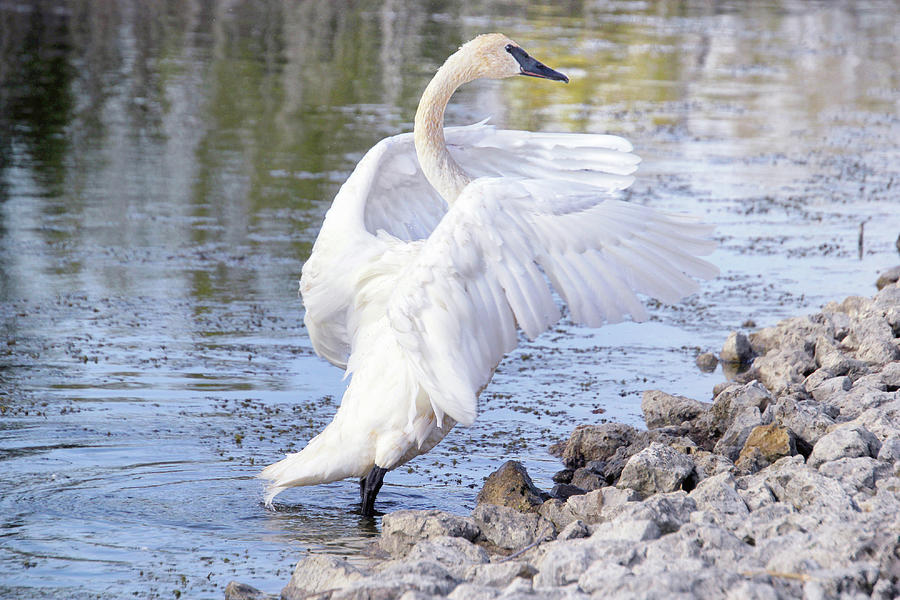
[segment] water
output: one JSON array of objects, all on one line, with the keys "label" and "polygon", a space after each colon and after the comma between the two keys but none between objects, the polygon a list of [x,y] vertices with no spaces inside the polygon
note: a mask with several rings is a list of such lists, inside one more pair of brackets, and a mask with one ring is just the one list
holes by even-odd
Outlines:
[{"label": "water", "polygon": [[[500,29],[573,80],[568,86],[528,79],[470,84],[455,96],[447,121],[460,125],[491,116],[501,127],[618,133],[631,139],[644,160],[630,199],[665,209],[686,210],[717,224],[719,278],[680,306],[653,306],[651,322],[582,330],[564,323],[509,356],[482,397],[480,421],[469,429],[458,428],[432,453],[389,475],[377,507],[470,510],[482,479],[506,459],[519,459],[545,489],[559,464],[545,450],[579,423],[615,420],[640,426],[640,393],[653,387],[706,400],[722,373],[702,374],[693,365],[697,351],[718,349],[728,333],[750,319],[760,327],[853,293],[871,295],[876,272],[899,262],[893,243],[900,231],[900,74],[900,7],[894,2],[797,2],[777,2],[478,3],[186,2],[0,2],[0,518],[0,596],[14,598],[222,597],[224,585],[234,578],[275,593],[287,580],[293,563],[307,551],[332,551],[356,558],[378,527],[350,512],[358,496],[354,481],[286,492],[276,513],[262,508],[258,469],[304,443],[330,419],[342,391],[341,373],[315,357],[302,326],[296,279],[330,200],[356,161],[378,138],[409,129],[419,94],[442,59],[477,33]],[[857,245],[862,222],[865,234],[861,258]]]}]

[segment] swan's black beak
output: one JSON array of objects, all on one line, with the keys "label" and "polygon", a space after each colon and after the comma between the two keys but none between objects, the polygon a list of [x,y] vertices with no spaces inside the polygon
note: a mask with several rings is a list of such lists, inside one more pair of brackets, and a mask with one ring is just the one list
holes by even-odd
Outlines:
[{"label": "swan's black beak", "polygon": [[520,66],[522,75],[561,81],[568,83],[569,81],[568,77],[550,68],[536,60],[521,48],[512,44],[508,44],[505,49],[513,56]]}]

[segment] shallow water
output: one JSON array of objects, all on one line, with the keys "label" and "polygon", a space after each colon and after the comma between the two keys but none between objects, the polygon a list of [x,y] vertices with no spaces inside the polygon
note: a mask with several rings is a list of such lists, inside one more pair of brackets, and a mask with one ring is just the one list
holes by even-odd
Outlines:
[{"label": "shallow water", "polygon": [[568,86],[527,79],[470,84],[455,96],[447,121],[461,125],[490,116],[503,127],[617,133],[630,138],[644,161],[629,198],[663,209],[685,210],[717,224],[719,277],[679,306],[653,306],[651,322],[591,330],[561,324],[506,359],[483,396],[477,425],[454,430],[434,452],[391,474],[379,497],[379,509],[430,508],[467,512],[484,477],[506,459],[519,459],[545,489],[559,464],[546,450],[579,423],[615,420],[640,426],[640,392],[653,387],[706,400],[723,373],[701,374],[693,364],[697,351],[718,349],[728,333],[751,319],[760,327],[854,293],[871,295],[877,271],[900,262],[893,244],[900,230],[900,74],[900,9],[895,2],[569,2],[564,8],[522,3],[466,3],[198,2],[0,2],[0,518],[0,598],[222,597],[224,585],[234,578],[275,593],[303,552],[329,550],[356,556],[378,526],[350,512],[358,498],[354,481],[285,492],[276,512],[264,510],[256,471],[314,435],[332,416],[343,387],[340,372],[315,357],[302,326],[296,279],[330,199],[362,153],[382,136],[409,130],[418,95],[444,57],[477,33],[500,29],[573,80]]}]

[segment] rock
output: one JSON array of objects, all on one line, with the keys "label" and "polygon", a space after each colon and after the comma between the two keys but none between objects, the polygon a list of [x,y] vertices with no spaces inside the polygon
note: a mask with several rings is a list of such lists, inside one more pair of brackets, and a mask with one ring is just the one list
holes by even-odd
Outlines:
[{"label": "rock", "polygon": [[622,522],[649,520],[654,522],[662,534],[670,533],[679,529],[682,525],[690,520],[690,514],[698,508],[696,502],[683,491],[656,494],[643,501],[627,502],[623,504],[607,507],[603,512],[603,521]]},{"label": "rock", "polygon": [[680,425],[686,421],[692,421],[707,411],[710,405],[686,397],[667,394],[657,390],[648,390],[643,393],[641,407],[647,427],[651,429],[673,425],[674,426]]},{"label": "rock", "polygon": [[587,525],[582,520],[577,520],[570,523],[558,534],[557,539],[562,541],[563,540],[575,539],[589,537],[591,532]]},{"label": "rock", "polygon": [[564,501],[570,497],[576,495],[584,495],[588,489],[572,484],[557,484],[550,490],[550,496],[553,498],[557,498]]},{"label": "rock", "polygon": [[772,400],[771,394],[759,382],[753,381],[746,384],[731,384],[716,395],[710,410],[710,416],[715,422],[715,429],[721,434],[727,431],[739,414],[750,408],[756,408],[761,415]]},{"label": "rock", "polygon": [[693,453],[691,457],[695,465],[695,472],[698,482],[717,474],[725,472],[733,472],[735,467],[733,462],[725,456],[711,452],[701,450]]},{"label": "rock", "polygon": [[[599,474],[588,467],[581,467],[575,471],[572,480],[572,486],[581,489],[582,493],[598,489],[607,485],[605,477],[601,474]],[[592,461],[591,465],[599,461]]]},{"label": "rock", "polygon": [[499,597],[502,592],[498,589],[481,585],[466,583],[461,583],[446,597],[451,600],[493,600]]},{"label": "rock", "polygon": [[850,333],[842,343],[852,349],[857,359],[872,364],[885,364],[900,358],[900,349],[894,341],[894,335],[892,327],[882,314],[867,313],[851,316]]},{"label": "rock", "polygon": [[578,587],[585,592],[591,594],[607,585],[610,582],[634,575],[629,568],[608,560],[600,559],[591,563],[578,579]]},{"label": "rock", "polygon": [[330,600],[354,600],[362,598],[369,600],[393,600],[411,592],[420,592],[415,597],[444,596],[450,593],[457,585],[457,580],[445,569],[437,563],[428,561],[411,561],[401,560],[382,564],[378,572],[343,587],[329,595]]},{"label": "rock", "polygon": [[379,542],[382,549],[386,551],[393,556],[403,556],[421,540],[442,536],[459,537],[472,541],[480,534],[479,528],[471,518],[462,517],[438,510],[402,510],[384,515],[382,522],[382,534]]},{"label": "rock", "polygon": [[600,557],[598,547],[588,539],[580,539],[563,542],[558,541],[547,544],[547,549],[537,565],[538,573],[534,578],[534,586],[543,588],[566,585],[577,581],[592,562]]},{"label": "rock", "polygon": [[735,464],[737,468],[745,471],[754,472],[771,464],[783,457],[797,454],[796,437],[790,429],[778,424],[773,423],[768,425],[759,425],[751,431]]},{"label": "rock", "polygon": [[300,600],[312,595],[330,590],[342,588],[365,578],[365,574],[347,561],[341,558],[326,554],[311,554],[298,562],[287,586],[282,589],[281,596],[283,600]]},{"label": "rock", "polygon": [[629,520],[619,519],[614,522],[610,521],[598,524],[591,535],[591,539],[598,540],[623,540],[637,542],[656,539],[662,535],[660,528],[653,520],[647,519],[641,519]]},{"label": "rock", "polygon": [[858,457],[854,458],[842,458],[821,464],[818,469],[820,473],[838,481],[846,492],[852,496],[860,492],[874,495],[876,488],[876,482],[891,474],[891,467],[886,463],[870,457]]},{"label": "rock", "polygon": [[505,506],[520,511],[536,512],[547,496],[542,493],[533,483],[523,465],[515,461],[507,461],[497,470],[489,476],[477,497],[477,504],[487,503],[499,506]]},{"label": "rock", "polygon": [[[553,523],[556,529],[560,531],[570,524],[578,519],[573,513],[568,505],[568,503],[556,498],[545,501],[539,510],[539,515],[545,519]],[[573,498],[582,496],[572,496],[569,500]]]},{"label": "rock", "polygon": [[882,403],[876,408],[871,408],[863,412],[850,423],[863,426],[880,440],[884,440],[897,435],[900,430],[900,396],[897,391],[892,393],[896,399]]},{"label": "rock", "polygon": [[848,376],[830,377],[819,382],[814,382],[810,381],[816,374],[822,372],[821,368],[808,377],[804,382],[803,387],[817,402],[824,403],[832,403],[841,395],[850,390],[852,386],[852,381]]},{"label": "rock", "polygon": [[604,503],[604,498],[602,489],[592,491],[580,496],[570,497],[566,503],[566,510],[576,518],[582,520],[587,523],[593,523],[600,520]]},{"label": "rock", "polygon": [[[574,473],[574,469],[563,469],[553,474],[552,479],[555,483],[566,484],[571,483]],[[562,449],[560,449],[559,456],[563,455],[562,454]]]},{"label": "rock", "polygon": [[481,586],[505,587],[518,577],[530,579],[537,573],[537,569],[528,563],[521,561],[507,561],[475,565],[469,568],[465,577],[467,582]]},{"label": "rock", "polygon": [[781,459],[760,473],[778,501],[789,503],[799,511],[809,511],[820,516],[838,515],[857,511],[857,507],[850,496],[842,488],[838,482],[819,473],[806,466],[799,455]]},{"label": "rock", "polygon": [[473,513],[474,522],[479,526],[483,538],[500,548],[519,550],[541,539],[552,539],[556,533],[553,523],[534,513],[523,513],[508,507],[489,504],[479,504]]},{"label": "rock", "polygon": [[633,567],[635,574],[679,570],[679,561],[689,561],[695,565],[694,571],[707,567],[716,567],[728,571],[748,571],[762,566],[753,558],[753,547],[719,525],[687,523],[678,531],[645,545],[645,562]]},{"label": "rock", "polygon": [[822,437],[815,445],[807,462],[810,467],[817,467],[823,463],[843,458],[862,457],[876,457],[881,445],[877,438],[863,426],[841,426]]},{"label": "rock", "polygon": [[699,369],[704,372],[709,373],[714,372],[718,364],[718,359],[714,353],[706,352],[698,355],[695,361]]},{"label": "rock", "polygon": [[235,581],[230,581],[225,588],[225,600],[274,600],[278,597],[267,594],[251,586]]},{"label": "rock", "polygon": [[429,561],[434,562],[442,566],[456,578],[461,580],[465,575],[466,571],[473,565],[486,563],[490,560],[487,552],[482,548],[463,538],[458,537],[441,536],[418,542],[408,554],[404,560],[411,561]]},{"label": "rock", "polygon": [[716,522],[724,526],[733,525],[745,519],[749,512],[747,505],[737,490],[737,483],[731,474],[726,472],[708,478],[700,482],[695,489],[689,493],[689,497],[695,501],[698,509],[708,511],[713,514]]},{"label": "rock", "polygon": [[[897,282],[900,278],[900,265],[886,270],[880,274],[876,282],[876,286],[878,290],[882,290],[884,288]],[[900,249],[900,238],[898,238],[898,249]]]},{"label": "rock", "polygon": [[729,363],[746,364],[750,362],[753,357],[753,351],[750,343],[748,339],[743,333],[737,332],[731,332],[727,338],[720,353],[720,359],[724,362]]},{"label": "rock", "polygon": [[819,368],[825,369],[835,376],[843,376],[852,373],[866,372],[866,366],[864,362],[852,358],[845,355],[831,339],[824,336],[819,336],[816,342],[814,353],[815,361]]},{"label": "rock", "polygon": [[885,462],[896,463],[900,460],[900,439],[899,434],[885,440],[882,444],[877,456],[877,459]]},{"label": "rock", "polygon": [[714,451],[725,456],[730,460],[736,461],[752,430],[762,424],[762,416],[759,409],[754,406],[747,406],[734,417],[727,429],[716,443]]},{"label": "rock", "polygon": [[838,415],[838,410],[830,405],[799,399],[794,396],[782,396],[772,405],[767,408],[764,420],[775,422],[789,429],[797,436],[796,445],[799,453],[808,456],[816,442],[835,424],[834,417]]},{"label": "rock", "polygon": [[816,370],[816,364],[812,354],[802,350],[792,349],[774,349],[763,356],[757,357],[751,366],[758,371],[761,383],[776,396],[800,388],[806,376]]},{"label": "rock", "polygon": [[751,512],[776,502],[777,501],[771,489],[765,482],[764,478],[758,477],[741,477],[736,480],[737,486],[737,490],[747,507]]},{"label": "rock", "polygon": [[635,429],[629,426],[617,423],[608,423],[600,425],[581,425],[576,427],[566,445],[562,455],[563,461],[568,468],[575,469],[584,466],[587,462],[595,460],[605,460],[613,456],[620,447],[627,446],[632,443],[637,433]]},{"label": "rock", "polygon": [[621,488],[627,487],[646,495],[662,492],[669,492],[679,490],[694,470],[694,465],[690,457],[661,444],[654,442],[647,448],[631,457],[626,464],[616,487]]}]

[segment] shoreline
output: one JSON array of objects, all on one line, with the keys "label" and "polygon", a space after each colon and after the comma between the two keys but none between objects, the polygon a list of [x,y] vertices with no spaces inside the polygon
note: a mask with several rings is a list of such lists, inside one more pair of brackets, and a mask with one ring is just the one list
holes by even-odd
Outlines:
[{"label": "shoreline", "polygon": [[509,460],[487,479],[472,515],[461,516],[437,510],[401,510],[383,515],[382,532],[364,566],[330,554],[311,554],[300,560],[280,597],[232,581],[226,589],[226,599],[425,599],[702,597],[707,598],[894,598],[900,590],[900,283],[887,283],[872,299],[855,296],[826,304],[819,313],[784,320],[747,336],[732,332],[717,359],[748,367],[732,380],[715,385],[711,404],[657,390],[645,390],[642,405],[647,431],[616,423],[577,426],[568,441],[550,448],[563,463],[552,490],[537,490],[522,465]]}]

